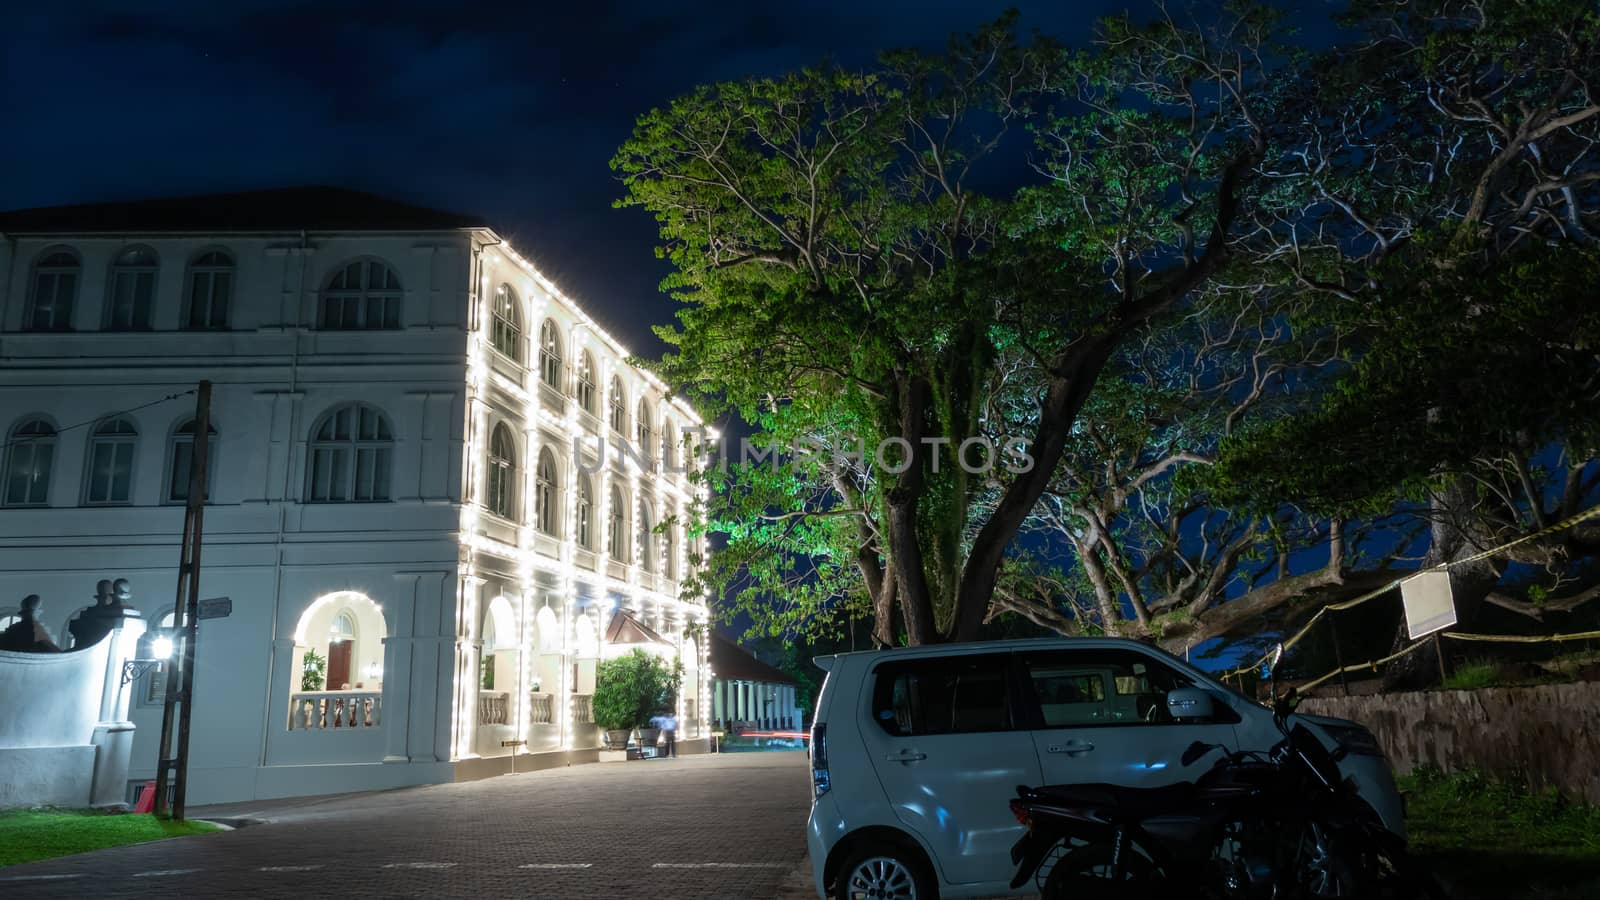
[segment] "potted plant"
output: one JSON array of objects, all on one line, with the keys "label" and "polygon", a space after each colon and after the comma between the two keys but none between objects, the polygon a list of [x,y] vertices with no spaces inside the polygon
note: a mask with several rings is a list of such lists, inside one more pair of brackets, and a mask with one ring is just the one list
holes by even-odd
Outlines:
[{"label": "potted plant", "polygon": [[677,685],[677,676],[668,662],[637,648],[620,657],[600,662],[596,674],[596,684],[592,700],[594,720],[605,732],[606,744],[613,749],[625,748],[630,730],[637,728],[641,730],[641,743],[647,746],[654,743],[656,729],[648,728],[651,718],[669,707]]}]

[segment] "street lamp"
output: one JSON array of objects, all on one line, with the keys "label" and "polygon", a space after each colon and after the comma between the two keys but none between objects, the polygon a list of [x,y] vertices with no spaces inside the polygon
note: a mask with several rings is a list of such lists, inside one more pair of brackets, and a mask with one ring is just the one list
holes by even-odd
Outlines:
[{"label": "street lamp", "polygon": [[152,629],[153,636],[149,643],[150,656],[137,658],[124,661],[121,679],[121,684],[128,684],[136,678],[152,670],[170,660],[174,649],[173,641],[165,629]]}]

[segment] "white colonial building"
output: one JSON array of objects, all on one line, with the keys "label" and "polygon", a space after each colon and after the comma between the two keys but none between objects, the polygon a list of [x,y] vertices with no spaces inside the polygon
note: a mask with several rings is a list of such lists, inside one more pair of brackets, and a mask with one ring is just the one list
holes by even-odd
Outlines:
[{"label": "white colonial building", "polygon": [[[200,622],[189,802],[203,803],[447,781],[596,759],[600,736],[589,715],[597,660],[620,650],[603,640],[614,617],[626,616],[660,638],[654,651],[682,657],[687,678],[679,700],[685,752],[704,744],[710,693],[706,652],[693,638],[706,624],[704,597],[683,597],[679,588],[698,553],[683,524],[697,496],[684,471],[699,419],[530,263],[482,222],[352,192],[314,188],[0,213],[0,601],[0,616],[35,592],[59,644],[100,578],[130,578],[136,605],[153,628],[170,626],[193,433],[194,387],[203,378],[214,383],[201,596],[231,598],[232,614]],[[164,673],[135,680],[133,783],[153,777]]]}]

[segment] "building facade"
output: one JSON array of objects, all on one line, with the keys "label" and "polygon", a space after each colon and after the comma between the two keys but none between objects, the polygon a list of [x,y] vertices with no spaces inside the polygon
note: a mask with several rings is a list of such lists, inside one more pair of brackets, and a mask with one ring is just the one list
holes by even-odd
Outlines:
[{"label": "building facade", "polygon": [[[0,546],[0,616],[31,592],[41,595],[59,641],[100,578],[127,577],[153,635],[170,626],[193,440],[194,385],[213,382],[201,596],[231,598],[231,614],[200,622],[188,798],[203,803],[437,782],[592,759],[600,742],[588,705],[609,619],[623,611],[665,637],[686,668],[678,711],[687,752],[705,739],[710,695],[706,650],[693,639],[707,624],[705,598],[680,595],[690,564],[703,552],[684,526],[698,497],[686,473],[703,423],[653,375],[627,364],[628,352],[493,230],[474,220],[333,189],[300,190],[0,213]],[[130,685],[137,736],[131,781],[152,777],[166,673],[157,670]]]},{"label": "building facade", "polygon": [[712,703],[711,720],[715,728],[731,734],[772,731],[792,731],[805,725],[805,711],[799,706],[795,680],[781,669],[763,662],[750,652],[724,637],[713,632],[710,637],[709,659],[712,672]]}]

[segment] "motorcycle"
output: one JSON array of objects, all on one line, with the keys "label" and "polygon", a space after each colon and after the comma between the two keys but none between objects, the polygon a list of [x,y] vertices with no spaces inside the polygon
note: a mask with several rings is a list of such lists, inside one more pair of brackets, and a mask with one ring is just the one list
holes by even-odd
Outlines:
[{"label": "motorcycle", "polygon": [[1274,706],[1274,719],[1284,739],[1268,751],[1231,751],[1221,745],[1194,742],[1181,757],[1186,768],[1218,750],[1223,756],[1195,780],[1151,789],[1106,784],[1073,784],[1031,788],[1020,785],[1010,807],[1027,832],[1010,851],[1017,868],[1012,889],[1034,879],[1045,900],[1138,900],[1191,897],[1197,900],[1294,900],[1341,897],[1381,900],[1444,900],[1446,894],[1408,857],[1404,840],[1388,830],[1338,767],[1344,749],[1329,751],[1304,724],[1288,725],[1296,699],[1293,692]]}]

